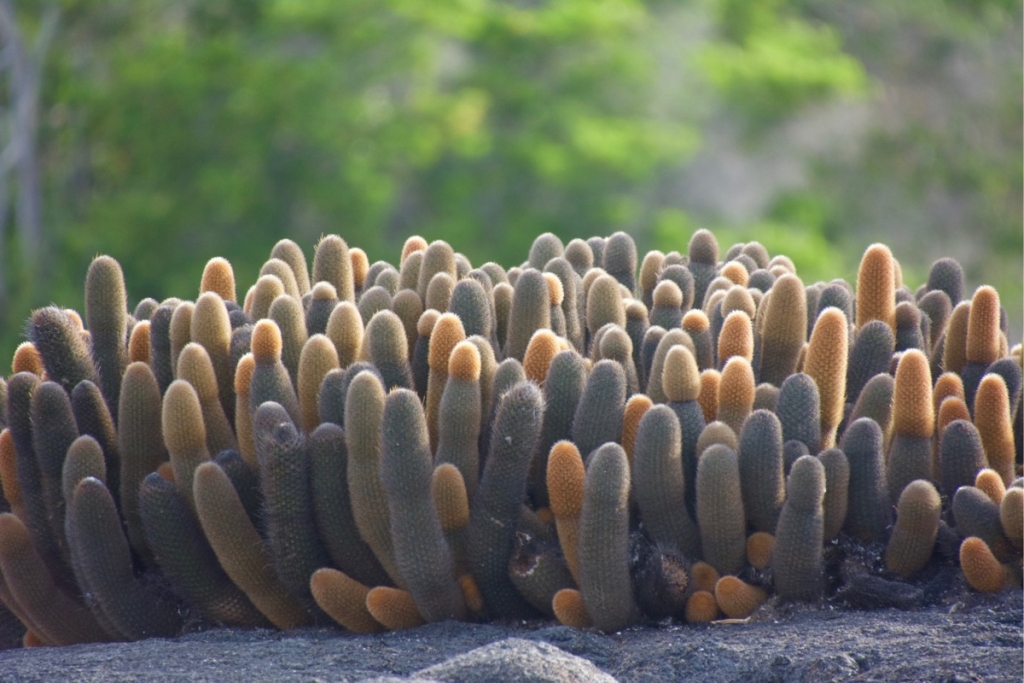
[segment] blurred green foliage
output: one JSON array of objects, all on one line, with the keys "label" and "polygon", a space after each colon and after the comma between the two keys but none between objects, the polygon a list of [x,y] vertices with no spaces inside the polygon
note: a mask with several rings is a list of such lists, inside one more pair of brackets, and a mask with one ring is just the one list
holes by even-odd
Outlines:
[{"label": "blurred green foliage", "polygon": [[[863,225],[881,226],[869,195],[895,182],[905,205],[923,200],[937,183],[972,202],[963,223],[981,222],[1020,256],[1020,97],[1007,97],[999,124],[1017,117],[1012,159],[1001,149],[974,149],[971,138],[927,125],[873,130],[856,165],[816,158],[807,184],[777,192],[761,214],[738,221],[685,205],[675,190],[712,127],[726,122],[753,148],[805,111],[823,103],[872,101],[887,71],[876,63],[904,59],[902,30],[920,26],[936,50],[981,43],[1021,22],[1019,7],[978,0],[970,8],[915,0],[904,5],[868,0],[855,9],[822,0],[437,0],[25,0],[15,3],[25,32],[31,33],[47,5],[61,6],[59,32],[47,60],[41,98],[40,146],[46,250],[41,264],[27,264],[11,238],[3,255],[10,297],[0,312],[0,356],[9,357],[29,308],[52,301],[81,308],[81,284],[91,256],[113,254],[125,268],[131,304],[144,296],[192,295],[207,258],[222,254],[232,261],[241,288],[251,283],[275,241],[287,235],[310,252],[319,235],[335,231],[376,259],[394,260],[409,233],[448,241],[474,261],[523,261],[534,236],[549,229],[566,240],[627,228],[643,248],[682,249],[698,224],[714,228],[722,245],[755,239],[794,258],[805,280],[851,275],[866,242],[856,234]],[[1020,82],[1019,62],[997,72]],[[928,265],[904,263],[905,271],[924,273]],[[912,156],[932,154],[924,165]]]}]

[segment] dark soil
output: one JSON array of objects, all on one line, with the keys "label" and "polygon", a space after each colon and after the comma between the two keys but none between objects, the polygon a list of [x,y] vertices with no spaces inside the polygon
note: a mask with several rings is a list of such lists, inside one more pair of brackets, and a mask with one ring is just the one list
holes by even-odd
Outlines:
[{"label": "dark soil", "polygon": [[[153,639],[142,642],[0,651],[0,681],[298,681],[357,681],[377,677],[407,677],[439,663],[423,675],[433,680],[591,680],[600,676],[590,665],[541,644],[545,643],[591,663],[619,681],[952,681],[1022,681],[1022,592],[1016,588],[993,596],[964,593],[954,602],[916,610],[857,610],[832,606],[766,605],[745,623],[718,623],[704,626],[674,625],[640,627],[609,635],[544,623],[510,625],[445,623],[375,636],[355,636],[325,628],[290,632],[209,630],[171,640]],[[451,662],[452,658],[500,640],[503,655],[495,657],[492,649]]]}]

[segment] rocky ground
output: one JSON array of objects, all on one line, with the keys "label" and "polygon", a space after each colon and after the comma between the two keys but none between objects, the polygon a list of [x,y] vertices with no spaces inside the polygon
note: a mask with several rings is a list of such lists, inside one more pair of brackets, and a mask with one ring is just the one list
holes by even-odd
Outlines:
[{"label": "rocky ground", "polygon": [[0,681],[165,681],[175,683],[210,681],[502,681],[734,681],[757,682],[812,681],[1022,681],[1022,592],[1015,589],[991,597],[966,592],[953,602],[916,610],[858,610],[828,606],[766,605],[745,623],[640,627],[608,635],[545,623],[507,625],[444,623],[375,636],[352,636],[327,628],[290,632],[214,630],[189,634],[176,639],[0,652]]}]

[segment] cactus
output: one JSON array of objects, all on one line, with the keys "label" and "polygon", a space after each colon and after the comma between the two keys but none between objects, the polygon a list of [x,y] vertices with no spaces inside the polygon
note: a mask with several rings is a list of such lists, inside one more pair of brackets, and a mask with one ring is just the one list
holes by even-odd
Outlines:
[{"label": "cactus", "polygon": [[908,483],[916,479],[931,480],[931,441],[934,430],[934,416],[932,399],[930,370],[927,358],[920,350],[912,349],[903,354],[897,367],[893,395],[893,434],[886,462],[890,500],[898,500],[903,489]]},{"label": "cactus", "polygon": [[694,302],[700,302],[704,301],[706,291],[715,274],[715,269],[719,255],[719,246],[713,234],[709,230],[701,229],[692,234],[688,247],[689,261],[688,267],[694,278]]},{"label": "cactus", "polygon": [[301,423],[301,415],[291,379],[281,359],[282,345],[281,333],[276,323],[271,320],[259,320],[253,329],[251,346],[254,364],[249,387],[249,411],[252,415],[263,402],[273,401],[283,406],[287,411],[293,422]]},{"label": "cactus", "polygon": [[439,272],[434,275],[428,284],[424,301],[424,307],[428,309],[433,309],[441,311],[446,311],[449,307],[453,290],[455,286],[455,281],[453,277],[445,272]]},{"label": "cactus", "polygon": [[[234,583],[248,596],[254,606],[275,626],[282,629],[294,628],[310,623],[310,618],[297,604],[274,575],[271,556],[266,544],[250,521],[236,490],[223,470],[216,463],[205,463],[197,468],[194,479],[194,495],[199,522],[221,566]],[[148,479],[154,485],[156,480]]]},{"label": "cactus", "polygon": [[586,609],[596,627],[604,631],[614,631],[638,622],[642,616],[634,600],[629,571],[629,516],[628,503],[630,482],[629,467],[623,449],[617,444],[604,444],[593,455],[587,470],[579,529],[579,582]]},{"label": "cactus", "polygon": [[33,311],[27,331],[27,335],[41,356],[49,379],[58,383],[68,393],[82,380],[96,381],[97,374],[87,347],[78,330],[65,311],[52,306]]},{"label": "cactus", "polygon": [[760,304],[765,308],[764,327],[760,329],[761,346],[758,379],[780,387],[785,378],[793,374],[797,368],[797,361],[807,336],[807,298],[804,292],[804,285],[795,274],[784,274],[774,283],[767,299]]},{"label": "cactus", "polygon": [[175,380],[168,389],[163,400],[161,423],[163,428],[163,438],[170,457],[170,462],[174,475],[174,481],[179,493],[185,500],[191,509],[195,509],[192,491],[194,470],[200,464],[210,460],[210,453],[208,449],[200,399],[192,385],[183,380]]},{"label": "cactus", "polygon": [[399,317],[389,310],[382,310],[375,314],[366,325],[362,355],[378,368],[388,390],[396,387],[412,389],[412,378],[408,360],[408,346],[403,325]]},{"label": "cactus", "polygon": [[146,478],[140,488],[139,505],[146,538],[161,569],[169,580],[174,593],[191,605],[195,605],[202,616],[213,623],[249,627],[267,627],[269,623],[225,573],[205,537],[195,515],[175,489],[174,485],[153,474]]},{"label": "cactus", "polygon": [[745,555],[745,527],[744,506],[740,486],[739,466],[736,453],[725,445],[715,444],[705,450],[698,463],[696,479],[696,513],[704,558],[721,573],[735,573],[743,566]]},{"label": "cactus", "polygon": [[825,494],[823,502],[824,518],[823,537],[826,542],[830,541],[838,535],[844,524],[847,515],[850,474],[850,464],[844,452],[836,447],[820,452],[817,457],[824,469],[825,475]]},{"label": "cactus", "polygon": [[318,533],[332,562],[355,581],[376,585],[386,584],[389,579],[370,548],[359,536],[352,510],[347,474],[348,456],[343,429],[334,424],[326,423],[319,426],[310,433],[307,440],[310,460],[310,477],[314,517]]},{"label": "cactus", "polygon": [[[522,272],[516,282],[506,319],[507,327],[504,349],[506,357],[515,358],[522,362],[530,339],[536,330],[550,327],[550,300],[547,282],[540,271],[530,268]],[[495,288],[496,297],[499,288]]]},{"label": "cactus", "polygon": [[716,620],[720,614],[718,604],[714,593],[706,590],[696,590],[691,595],[687,601],[685,613],[685,618],[687,622],[692,624],[701,623],[707,623]]},{"label": "cactus", "polygon": [[228,311],[222,299],[215,293],[209,292],[201,295],[196,302],[191,319],[190,332],[191,340],[204,348],[212,365],[216,380],[218,396],[224,413],[229,421],[234,419],[235,401],[233,376],[234,368],[230,358],[232,330]]},{"label": "cactus", "polygon": [[494,420],[489,452],[471,511],[468,549],[470,569],[490,615],[505,618],[523,618],[536,612],[517,592],[508,575],[508,563],[511,555],[521,505],[525,497],[532,457],[539,439],[543,410],[542,393],[533,383],[519,382],[501,396]]},{"label": "cactus", "polygon": [[316,607],[309,590],[309,576],[318,568],[328,564],[328,556],[316,532],[311,489],[308,444],[283,407],[273,402],[266,402],[259,407],[252,418],[264,500],[263,515],[266,522],[268,547],[275,572],[282,585],[304,609],[315,615]]},{"label": "cactus", "polygon": [[416,394],[409,390],[400,389],[389,393],[384,405],[382,428],[381,480],[390,510],[391,534],[395,563],[411,594],[421,615],[428,621],[466,618],[466,605],[456,579],[454,558],[445,537],[431,495],[432,459],[423,409]]},{"label": "cactus", "polygon": [[963,283],[964,277],[962,268],[956,260],[951,258],[941,258],[932,263],[930,268],[926,285],[927,290],[938,290],[944,292],[948,297],[952,305],[958,304],[963,299]]},{"label": "cactus", "polygon": [[354,283],[351,259],[348,246],[344,239],[336,235],[329,235],[320,239],[316,246],[312,266],[312,282],[326,281],[334,286],[339,300],[344,301],[354,302]]},{"label": "cactus", "polygon": [[573,419],[572,438],[588,460],[590,453],[603,443],[620,441],[621,435],[623,414],[627,391],[625,375],[621,365],[611,360],[602,360],[595,364],[587,380]]},{"label": "cactus", "polygon": [[754,401],[755,389],[753,372],[749,361],[742,357],[733,357],[724,366],[718,388],[717,411],[717,419],[729,425],[735,433],[740,433],[743,422],[751,412]]},{"label": "cactus", "polygon": [[869,246],[862,257],[858,272],[856,295],[856,327],[859,332],[870,320],[879,320],[885,323],[891,330],[895,330],[895,314],[896,266],[892,253],[886,245],[876,243]]},{"label": "cactus", "polygon": [[419,270],[416,290],[422,300],[427,301],[427,291],[431,281],[437,273],[444,273],[454,280],[458,278],[454,251],[448,243],[442,240],[438,240],[429,244],[423,252],[423,260]]},{"label": "cactus", "polygon": [[774,411],[778,417],[781,425],[783,441],[797,440],[805,444],[810,453],[818,453],[821,449],[820,403],[817,385],[810,376],[802,373],[795,373],[786,378],[782,383]]},{"label": "cactus", "polygon": [[638,257],[635,243],[630,235],[622,231],[618,231],[611,235],[606,242],[603,255],[603,267],[606,272],[613,277],[630,292],[634,292],[636,288],[635,277]]},{"label": "cactus", "polygon": [[952,500],[952,511],[958,533],[962,536],[976,536],[982,539],[999,559],[1004,562],[1018,555],[1003,532],[999,505],[995,503],[981,490],[973,486],[963,486],[958,489]]},{"label": "cactus", "polygon": [[984,540],[973,536],[966,538],[960,548],[959,557],[960,564],[969,585],[979,592],[997,592],[1001,590],[1008,584],[1009,574],[1007,570],[994,555]]},{"label": "cactus", "polygon": [[752,360],[754,341],[751,320],[745,312],[737,310],[728,313],[724,321],[718,340],[718,359],[721,367],[732,357],[744,357],[748,362]]},{"label": "cactus", "polygon": [[774,533],[785,494],[783,467],[783,437],[781,424],[774,414],[766,410],[758,410],[751,413],[742,426],[739,439],[738,461],[742,496],[748,525],[756,531]]},{"label": "cactus", "polygon": [[327,323],[325,334],[333,342],[338,355],[339,367],[343,368],[347,367],[357,359],[363,342],[363,329],[357,308],[350,302],[340,302],[332,311]]},{"label": "cactus", "polygon": [[575,583],[557,546],[545,541],[537,540],[525,532],[517,536],[516,549],[509,562],[509,573],[513,583],[519,592],[534,608],[548,616],[553,616],[552,604],[555,596],[564,589],[573,589]]},{"label": "cactus", "polygon": [[767,532],[756,532],[747,537],[746,548],[746,555],[748,563],[757,570],[764,570],[770,565],[774,543],[774,535]]},{"label": "cactus", "polygon": [[659,277],[664,265],[665,254],[658,250],[651,250],[645,254],[640,266],[638,283],[641,296],[641,300],[647,308],[651,308],[653,304],[653,293],[655,288],[659,283]]},{"label": "cactus", "polygon": [[583,351],[584,331],[582,319],[582,312],[579,307],[582,301],[578,294],[582,285],[580,278],[573,269],[571,264],[564,257],[558,257],[548,262],[545,267],[545,272],[556,275],[560,279],[562,290],[562,298],[561,303],[562,315],[565,321],[565,331],[564,335],[576,350]]},{"label": "cactus", "polygon": [[[294,276],[300,297],[310,290],[310,280],[305,257],[301,248],[293,241],[289,239],[282,239],[275,244],[270,253],[270,258],[280,260],[288,265]],[[226,297],[222,297],[226,300],[233,300]]]},{"label": "cactus", "polygon": [[534,500],[540,505],[546,505],[548,501],[547,478],[547,465],[548,455],[556,442],[570,438],[575,414],[585,387],[587,374],[583,359],[578,353],[572,350],[565,350],[556,354],[549,367],[546,381],[543,386],[545,404],[540,437],[534,457],[531,479]]},{"label": "cactus", "polygon": [[930,339],[924,337],[922,333],[922,320],[920,312],[915,304],[907,301],[903,301],[896,305],[895,319],[896,323],[895,329],[896,351],[904,351],[910,349],[927,350],[930,346]]},{"label": "cactus", "polygon": [[996,504],[1000,505],[1006,492],[1006,488],[1001,477],[996,471],[989,468],[984,468],[978,472],[974,484],[975,487],[982,491]]},{"label": "cactus", "polygon": [[572,266],[575,272],[581,277],[589,270],[591,269],[596,261],[594,252],[588,242],[577,238],[572,240],[567,244],[563,255]]},{"label": "cactus", "polygon": [[281,281],[284,290],[284,294],[291,298],[297,299],[301,296],[295,275],[290,266],[280,259],[271,257],[262,265],[259,275],[264,276],[268,275],[276,277]]},{"label": "cactus", "polygon": [[[961,374],[966,363],[967,340],[971,301],[962,301],[954,307],[948,322],[941,349],[941,365],[944,370]],[[937,355],[939,351],[937,347],[936,351]]]},{"label": "cactus", "polygon": [[473,342],[461,341],[453,349],[448,360],[447,381],[439,400],[438,413],[438,441],[434,462],[438,464],[452,463],[461,474],[466,491],[471,499],[475,494],[479,477],[479,438],[482,408],[480,386],[480,354]]},{"label": "cactus", "polygon": [[978,385],[974,408],[975,424],[980,435],[988,466],[998,472],[1005,485],[1009,486],[1015,477],[1016,450],[1014,445],[1013,428],[1010,421],[1011,415],[1006,384],[1001,376],[987,373]]},{"label": "cactus", "polygon": [[[682,345],[688,348],[691,354],[695,356],[695,348],[687,333],[680,329],[674,329],[661,336],[657,344],[647,376],[647,383],[646,392],[654,403],[662,403],[668,400],[664,392],[664,368],[666,358],[670,349],[677,345]],[[651,330],[661,330],[656,327]]]},{"label": "cactus", "polygon": [[366,598],[371,589],[336,569],[326,567],[317,570],[310,578],[310,590],[319,607],[335,621],[353,633],[362,634],[378,633],[383,630],[381,624],[373,618],[366,606]]},{"label": "cactus", "polygon": [[636,439],[640,421],[653,404],[645,394],[634,393],[627,401],[624,410],[621,443],[631,467],[633,463]]},{"label": "cactus", "polygon": [[969,421],[960,419],[950,422],[940,436],[939,458],[941,489],[945,495],[951,496],[962,486],[969,486],[974,483],[977,473],[986,466],[985,454],[979,432]]},{"label": "cactus", "polygon": [[808,455],[800,457],[793,465],[786,486],[786,501],[779,516],[772,556],[772,566],[776,591],[781,598],[795,600],[812,600],[820,594],[822,586],[822,544],[824,532],[824,516],[823,503],[826,482],[824,468],[817,458]]},{"label": "cactus", "polygon": [[108,256],[97,256],[90,265],[85,282],[85,315],[91,339],[91,353],[97,372],[100,386],[109,408],[113,413],[117,408],[121,376],[127,364],[127,297],[122,270],[116,260]]},{"label": "cactus", "polygon": [[34,548],[29,531],[17,516],[4,512],[0,517],[0,571],[14,604],[7,601],[11,608],[20,611],[19,618],[35,632],[54,645],[67,645],[109,640],[107,635],[87,608],[59,588],[53,581],[42,559]]},{"label": "cactus", "polygon": [[544,329],[539,329],[532,336],[523,359],[523,364],[527,379],[534,382],[543,387],[550,364],[555,355],[560,352],[559,338],[550,330]]},{"label": "cactus", "polygon": [[1024,547],[1024,489],[1013,487],[1007,490],[1000,505],[1000,518],[1004,533],[1014,547],[1019,551]]},{"label": "cactus", "polygon": [[840,448],[847,458],[850,467],[848,506],[844,527],[848,533],[866,543],[884,541],[890,520],[890,500],[886,483],[882,448],[883,436],[878,424],[870,418],[859,418],[851,423],[844,433]]},{"label": "cactus", "polygon": [[974,414],[975,393],[988,366],[1000,357],[1000,305],[999,296],[995,289],[989,286],[981,286],[976,291],[971,301],[967,323],[967,331],[964,352],[965,360],[962,370],[958,371],[964,384],[965,398],[967,404]]},{"label": "cactus", "polygon": [[123,534],[114,501],[104,485],[96,479],[87,478],[78,483],[67,508],[67,533],[76,577],[80,586],[95,601],[89,605],[100,623],[111,627],[115,636],[122,639],[135,640],[150,637],[169,637],[177,634],[181,626],[181,619],[175,607],[154,595],[133,575],[129,547]]},{"label": "cactus", "polygon": [[220,402],[217,381],[211,361],[204,348],[198,344],[191,342],[184,347],[179,357],[177,374],[180,381],[188,382],[194,389],[200,405],[208,450],[215,454],[224,450],[237,448],[237,443],[230,424]]},{"label": "cactus", "polygon": [[561,239],[552,233],[546,232],[535,238],[530,248],[529,253],[528,262],[530,267],[540,270],[552,259],[563,255],[565,249]]},{"label": "cactus", "polygon": [[727,617],[735,619],[743,619],[749,616],[764,603],[767,598],[766,592],[760,588],[747,583],[734,576],[724,576],[716,582],[714,596],[719,608]]},{"label": "cactus", "polygon": [[579,579],[579,564],[578,547],[579,519],[582,509],[585,474],[583,462],[578,450],[571,441],[560,441],[553,446],[547,459],[546,478],[551,510],[554,515],[559,542],[569,570],[578,585]]},{"label": "cactus", "polygon": [[449,302],[448,311],[458,316],[462,324],[467,337],[476,334],[489,340],[493,331],[491,304],[487,293],[479,281],[469,278],[458,282],[454,287]]},{"label": "cactus", "polygon": [[941,501],[938,493],[930,482],[922,480],[914,480],[905,487],[899,497],[896,522],[885,552],[885,560],[886,568],[908,578],[922,569],[931,557],[934,547],[940,521]]},{"label": "cactus", "polygon": [[881,321],[869,321],[858,331],[851,350],[847,374],[847,395],[851,401],[856,401],[864,387],[871,378],[881,373],[887,373],[892,355],[895,348],[895,338],[891,329]]},{"label": "cactus", "polygon": [[820,314],[815,324],[807,349],[803,371],[815,381],[819,389],[822,440],[822,447],[827,448],[835,445],[837,430],[842,419],[845,402],[846,388],[848,325],[846,318],[839,309],[829,308]]},{"label": "cactus", "polygon": [[71,406],[75,422],[81,435],[88,435],[94,438],[102,451],[105,469],[109,472],[108,486],[114,495],[115,501],[119,501],[118,491],[120,480],[120,458],[117,442],[117,434],[113,417],[110,413],[100,390],[95,384],[89,381],[84,381],[79,383],[71,393]]},{"label": "cactus", "polygon": [[637,430],[636,449],[632,464],[635,497],[647,530],[654,542],[665,548],[674,548],[689,557],[700,557],[700,534],[686,509],[686,487],[684,483],[684,468],[681,460],[682,446],[679,422],[671,408],[660,404],[645,412]]},{"label": "cactus", "polygon": [[425,406],[430,447],[432,452],[436,451],[438,440],[438,421],[442,396],[448,379],[449,359],[456,345],[465,340],[466,336],[461,322],[455,314],[447,313],[440,316],[434,326],[430,338],[428,352],[428,362],[429,370]]}]

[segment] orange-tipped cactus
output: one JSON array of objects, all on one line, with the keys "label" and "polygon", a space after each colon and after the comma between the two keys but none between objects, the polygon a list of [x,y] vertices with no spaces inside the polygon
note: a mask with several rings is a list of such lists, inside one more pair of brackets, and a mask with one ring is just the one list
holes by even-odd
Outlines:
[{"label": "orange-tipped cactus", "polygon": [[864,253],[858,271],[856,294],[856,326],[858,330],[871,320],[880,320],[886,323],[891,329],[895,330],[895,291],[896,287],[895,260],[889,248],[882,244],[872,244]]},{"label": "orange-tipped cactus", "polygon": [[969,585],[979,592],[997,592],[1003,589],[1008,583],[1009,578],[1007,568],[998,561],[987,544],[980,538],[972,536],[964,540],[959,551],[960,564]]},{"label": "orange-tipped cactus", "polygon": [[734,576],[724,576],[715,584],[715,599],[722,612],[730,618],[741,619],[748,617],[763,604],[767,597],[767,593],[761,588],[748,584]]},{"label": "orange-tipped cactus", "polygon": [[826,308],[818,317],[807,348],[803,371],[815,381],[819,389],[822,444],[822,448],[828,448],[835,445],[837,429],[842,419],[845,402],[848,338],[848,324],[845,316],[838,308]]}]

